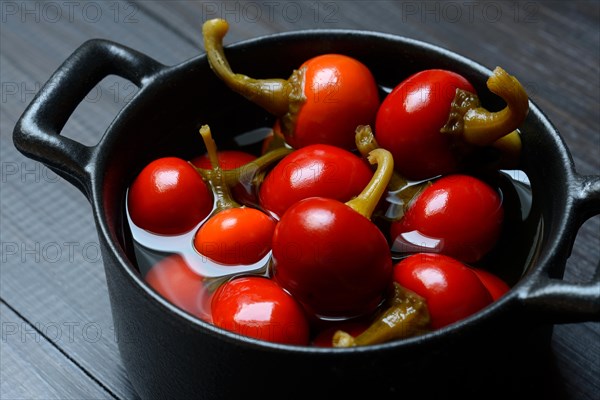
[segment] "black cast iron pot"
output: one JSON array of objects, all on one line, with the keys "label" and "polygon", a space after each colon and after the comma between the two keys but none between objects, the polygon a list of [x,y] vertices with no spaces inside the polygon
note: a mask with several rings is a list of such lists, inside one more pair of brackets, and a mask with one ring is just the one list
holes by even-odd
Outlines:
[{"label": "black cast iron pot", "polygon": [[[518,266],[512,290],[497,302],[469,318],[438,331],[410,339],[372,346],[343,349],[327,349],[273,344],[239,336],[217,328],[190,315],[161,298],[142,279],[136,265],[124,212],[125,193],[136,174],[151,160],[171,154],[190,159],[198,147],[198,127],[208,123],[224,148],[235,134],[272,123],[270,116],[229,90],[214,76],[204,55],[169,68],[140,53],[108,41],[91,40],[75,51],[48,81],[19,120],[14,131],[14,141],[20,152],[44,163],[81,190],[91,203],[98,229],[115,326],[119,334],[119,349],[133,386],[143,399],[192,398],[300,398],[313,395],[355,398],[361,393],[393,395],[400,398],[410,395],[443,397],[472,394],[481,398],[539,392],[540,379],[546,379],[543,367],[553,323],[600,320],[600,284],[597,273],[591,284],[570,284],[560,279],[580,224],[600,211],[600,177],[577,175],[570,155],[558,132],[534,104],[523,128],[523,158],[521,168],[532,181],[534,221],[523,226],[518,240],[498,254],[500,262]],[[382,86],[392,87],[409,74],[425,68],[446,68],[461,73],[475,85],[484,103],[491,108],[502,105],[484,88],[490,70],[443,49],[401,37],[369,32],[324,30],[278,34],[229,46],[226,51],[233,68],[255,77],[286,77],[305,60],[317,54],[332,52],[345,53],[366,63]],[[88,92],[110,73],[128,79],[140,88],[134,99],[124,107],[96,146],[88,147],[60,135],[63,125]]]}]

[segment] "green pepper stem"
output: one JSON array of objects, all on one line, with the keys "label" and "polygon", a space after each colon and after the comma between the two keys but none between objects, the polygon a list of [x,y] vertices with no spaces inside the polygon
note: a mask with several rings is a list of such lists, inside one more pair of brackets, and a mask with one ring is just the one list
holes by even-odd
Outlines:
[{"label": "green pepper stem", "polygon": [[214,213],[222,211],[226,209],[241,207],[233,198],[230,192],[229,186],[225,183],[223,171],[220,167],[217,152],[217,146],[212,136],[211,131],[208,125],[203,125],[200,129],[200,133],[204,141],[212,168],[212,173],[205,176],[210,182],[215,198],[216,204]]},{"label": "green pepper stem", "polygon": [[487,86],[491,92],[501,97],[507,104],[505,108],[497,112],[491,112],[481,107],[474,108],[467,111],[464,117],[463,137],[466,142],[480,146],[485,146],[490,145],[501,138],[517,129],[523,122],[528,114],[529,108],[528,96],[524,88],[516,78],[510,75],[500,67],[496,67],[487,82]]},{"label": "green pepper stem", "polygon": [[366,158],[370,152],[375,149],[380,148],[375,138],[370,125],[358,125],[355,131],[355,143],[360,153]]},{"label": "green pepper stem", "polygon": [[277,117],[282,117],[288,113],[290,106],[290,95],[293,91],[291,80],[277,79],[254,79],[242,74],[237,74],[233,72],[225,56],[223,45],[223,39],[229,28],[227,20],[217,18],[208,20],[202,26],[205,50],[207,54],[210,66],[220,79],[222,79],[227,86]]},{"label": "green pepper stem", "polygon": [[346,204],[369,220],[382,196],[386,190],[392,176],[394,168],[394,163],[392,154],[386,149],[378,148],[371,151],[368,156],[368,159],[371,164],[377,164],[377,168],[371,180],[359,195],[346,203]]},{"label": "green pepper stem", "polygon": [[[253,179],[257,176],[260,171],[268,167],[272,164],[280,160],[293,151],[292,149],[286,147],[282,147],[270,151],[250,162],[237,168],[229,170],[224,170],[220,169],[224,184],[231,188],[232,187],[240,183],[251,183]],[[212,180],[215,173],[213,169],[206,169],[195,167],[195,168],[205,180]]]},{"label": "green pepper stem", "polygon": [[[391,205],[385,214],[380,216],[386,219],[393,221],[398,220],[403,216],[406,208],[412,199],[420,193],[423,189],[431,184],[429,181],[415,182],[410,182],[395,171],[393,171],[387,190],[387,195]],[[369,125],[361,125],[356,128],[356,133],[355,140],[357,148],[363,157],[367,157],[372,150],[379,148],[378,144]]]},{"label": "green pepper stem", "polygon": [[383,343],[413,336],[426,332],[430,322],[430,318],[426,303],[424,299],[413,292],[402,287],[398,284],[394,282],[394,295],[390,300],[388,306],[364,332],[355,337],[343,331],[338,331],[334,334],[332,342],[334,347],[348,347],[368,345]]},{"label": "green pepper stem", "polygon": [[[359,125],[355,131],[355,141],[357,148],[363,157],[367,157],[370,152],[375,149],[380,148],[375,138],[370,125]],[[390,180],[389,187],[390,190],[397,190],[407,185],[407,180],[395,171],[394,171]]]}]

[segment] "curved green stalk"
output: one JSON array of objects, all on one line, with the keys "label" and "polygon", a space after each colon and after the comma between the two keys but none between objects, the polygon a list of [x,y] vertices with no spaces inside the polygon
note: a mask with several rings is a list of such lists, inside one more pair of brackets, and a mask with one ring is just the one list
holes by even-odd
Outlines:
[{"label": "curved green stalk", "polygon": [[368,159],[371,164],[377,164],[377,168],[371,180],[359,195],[346,203],[351,208],[368,219],[370,219],[372,214],[381,198],[386,190],[392,176],[394,167],[393,155],[389,151],[380,148],[372,150],[369,154]]},{"label": "curved green stalk", "polygon": [[216,205],[215,209],[212,213],[216,213],[227,209],[239,207],[241,206],[233,199],[228,185],[224,182],[223,171],[220,166],[217,154],[217,146],[212,136],[211,131],[208,125],[203,125],[200,129],[200,133],[206,146],[212,169],[212,173],[206,176],[206,177],[210,183],[215,197]]},{"label": "curved green stalk", "polygon": [[229,25],[226,20],[217,18],[208,20],[204,23],[202,28],[205,48],[208,58],[210,66],[220,79],[233,90],[266,110],[276,116],[281,117],[288,113],[290,102],[289,96],[293,89],[292,84],[289,80],[279,79],[254,79],[242,74],[238,74],[233,72],[227,59],[225,56],[223,46],[223,39],[229,29]]},{"label": "curved green stalk", "polygon": [[388,303],[388,306],[363,333],[355,337],[343,331],[337,331],[333,337],[333,347],[349,347],[369,345],[383,343],[413,336],[426,332],[428,329],[430,318],[426,303],[424,299],[413,292],[402,287],[398,284],[394,282],[394,295]]}]

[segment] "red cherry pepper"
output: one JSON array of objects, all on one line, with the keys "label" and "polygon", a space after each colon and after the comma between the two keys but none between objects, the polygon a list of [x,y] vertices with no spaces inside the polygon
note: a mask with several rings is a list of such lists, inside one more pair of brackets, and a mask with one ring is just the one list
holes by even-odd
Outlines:
[{"label": "red cherry pepper", "polygon": [[345,204],[333,199],[314,197],[300,201],[288,209],[280,220],[274,233],[272,258],[275,279],[301,303],[309,313],[317,317],[352,317],[372,312],[379,305],[391,283],[391,255],[387,241],[382,233],[369,219],[388,184],[393,170],[393,160],[391,154],[382,148],[371,152],[370,161],[379,165],[368,186],[355,198]]},{"label": "red cherry pepper", "polygon": [[203,26],[204,45],[211,66],[218,76],[233,90],[243,95],[278,118],[287,143],[297,149],[311,144],[324,143],[348,149],[354,148],[354,130],[357,125],[373,123],[380,103],[377,84],[369,69],[362,63],[355,59],[341,54],[326,54],[317,56],[306,61],[294,72],[288,80],[278,79],[253,79],[243,75],[233,73],[224,55],[222,40],[228,29],[228,23],[222,19],[213,19],[205,22]]},{"label": "red cherry pepper", "polygon": [[201,255],[219,263],[227,265],[247,265],[255,263],[262,259],[269,253],[272,238],[275,227],[275,221],[264,213],[254,208],[240,207],[226,209],[214,215],[200,227],[194,239],[195,248]]},{"label": "red cherry pepper", "polygon": [[395,168],[403,176],[410,179],[424,179],[440,174],[454,172],[457,168],[457,160],[450,151],[451,136],[440,134],[440,130],[448,120],[452,103],[457,87],[475,93],[473,86],[463,77],[453,72],[445,70],[426,70],[414,74],[395,87],[383,101],[377,115],[375,126],[375,136],[380,146],[389,150],[394,156]]},{"label": "red cherry pepper", "polygon": [[403,217],[397,222],[392,223],[390,230],[395,249],[400,252],[410,252],[422,246],[433,252],[440,252],[467,263],[477,262],[494,247],[501,233],[504,213],[501,195],[489,185],[479,179],[468,175],[456,174],[440,178],[424,189],[409,205]]},{"label": "red cherry pepper", "polygon": [[162,296],[177,306],[190,313],[204,320],[211,321],[210,310],[210,294],[205,285],[204,277],[195,272],[191,268],[180,255],[174,254],[163,259],[154,265],[145,276],[146,282]]},{"label": "red cherry pepper", "polygon": [[502,279],[488,271],[480,268],[471,269],[478,277],[483,284],[488,290],[494,301],[496,301],[510,290],[510,287]]},{"label": "red cherry pepper", "polygon": [[201,177],[188,162],[182,159],[174,157],[165,157],[152,162],[143,169],[133,182],[128,193],[128,210],[133,222],[141,228],[157,234],[170,235],[185,233],[193,228],[205,218],[206,218],[212,209],[213,199],[210,190]]},{"label": "red cherry pepper", "polygon": [[450,257],[438,254],[419,253],[405,258],[394,266],[394,281],[403,287],[414,292],[426,300],[432,328],[438,329],[463,319],[480,310],[492,302],[492,297],[488,291],[471,268]]},{"label": "red cherry pepper", "polygon": [[318,144],[307,146],[293,152],[281,160],[266,177],[260,186],[259,195],[261,206],[280,217],[291,206],[300,200],[310,197],[323,197],[335,199],[341,201],[347,201],[358,195],[371,179],[373,172],[364,160],[349,151],[329,145]]},{"label": "red cherry pepper", "polygon": [[434,69],[421,71],[411,76],[396,86],[383,101],[376,117],[375,135],[380,145],[393,153],[397,171],[404,177],[413,180],[419,180],[456,172],[462,168],[466,157],[478,147],[493,145],[503,137],[510,136],[497,144],[499,150],[513,158],[517,158],[521,145],[519,135],[515,131],[524,120],[528,112],[528,97],[520,83],[500,68],[496,68],[487,83],[489,89],[507,102],[507,108],[497,112],[489,112],[481,107],[474,88],[464,77],[448,70]]},{"label": "red cherry pepper", "polygon": [[221,285],[216,291],[212,300],[212,309],[213,323],[217,326],[244,335],[267,341],[278,343],[300,345],[307,345],[309,338],[309,328],[308,323],[301,307],[295,300],[274,281],[264,277],[248,276],[236,278]]},{"label": "red cherry pepper", "polygon": [[199,130],[205,142],[213,168],[211,179],[212,186],[216,199],[216,207],[212,214],[199,228],[194,238],[194,246],[198,252],[216,262],[228,265],[249,265],[259,261],[268,254],[271,248],[271,241],[276,224],[274,220],[259,210],[239,205],[231,198],[228,185],[224,182],[223,174],[218,161],[216,145],[211,135],[209,127],[205,125]]}]

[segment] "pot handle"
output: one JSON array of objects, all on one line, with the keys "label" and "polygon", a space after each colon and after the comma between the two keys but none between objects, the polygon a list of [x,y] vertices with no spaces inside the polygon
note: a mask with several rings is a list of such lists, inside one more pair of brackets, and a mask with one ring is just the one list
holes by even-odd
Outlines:
[{"label": "pot handle", "polygon": [[149,82],[150,78],[165,67],[148,56],[108,40],[93,39],[85,42],[66,59],[35,96],[15,126],[13,133],[13,140],[17,149],[25,155],[45,164],[59,175],[74,185],[88,197],[89,173],[90,160],[95,146],[89,147],[69,138],[59,135],[71,115],[89,92],[104,78],[113,74],[128,80],[140,88]]},{"label": "pot handle", "polygon": [[[550,322],[555,323],[573,323],[591,321],[600,321],[600,260],[599,260],[592,280],[588,283],[571,283],[549,277],[548,271],[544,271],[535,284],[527,290],[523,300],[526,308]],[[570,191],[573,204],[573,211],[570,215],[566,231],[572,233],[554,253],[550,265],[564,265],[569,255],[575,240],[577,231],[585,221],[594,216],[600,214],[600,176],[584,176],[575,174]]]}]

